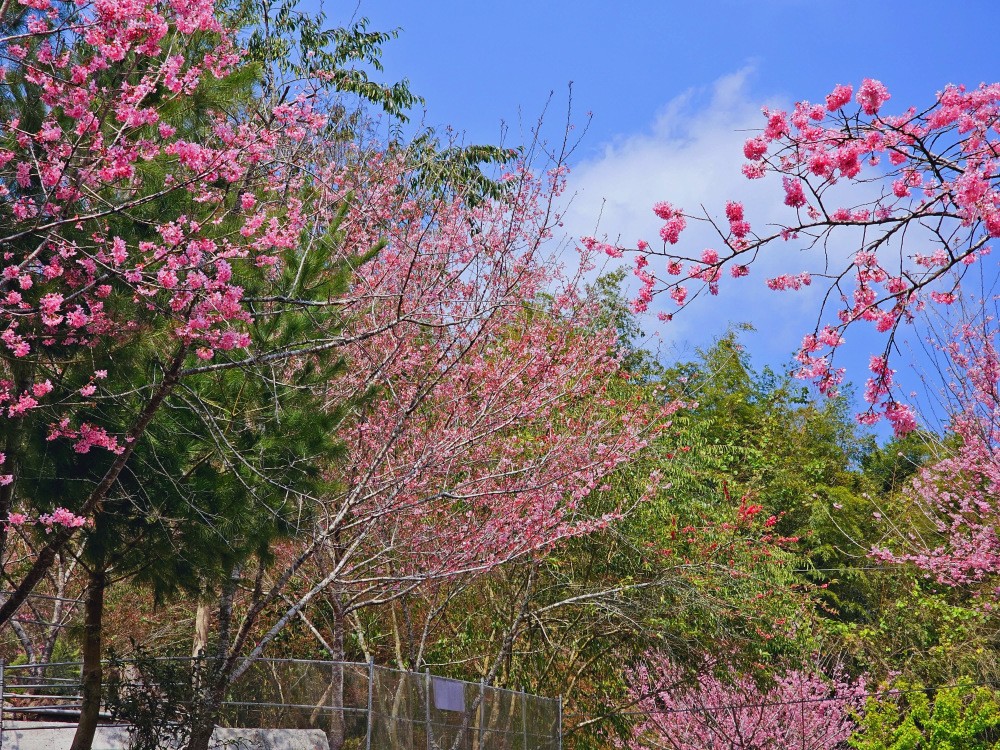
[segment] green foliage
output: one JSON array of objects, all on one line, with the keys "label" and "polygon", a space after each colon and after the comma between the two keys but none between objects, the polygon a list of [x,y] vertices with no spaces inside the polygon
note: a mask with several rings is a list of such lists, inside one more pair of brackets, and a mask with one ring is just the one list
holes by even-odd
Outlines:
[{"label": "green foliage", "polygon": [[878,491],[883,494],[897,493],[915,473],[935,455],[933,448],[935,436],[919,429],[902,438],[895,438],[881,446],[871,442],[861,460],[861,468],[867,478],[874,482]]},{"label": "green foliage", "polygon": [[869,698],[857,730],[850,740],[850,746],[856,750],[995,750],[1000,747],[1000,694],[991,688],[974,685],[970,679],[963,678],[952,687],[934,690],[925,689],[922,685],[901,680],[892,685],[899,694]]},{"label": "green foliage", "polygon": [[[158,600],[182,590],[196,591],[208,582],[222,579],[234,566],[254,555],[266,560],[271,541],[292,535],[310,520],[310,504],[301,500],[320,496],[327,485],[322,472],[340,453],[336,433],[345,405],[327,404],[324,387],[345,365],[335,356],[286,365],[278,378],[266,361],[186,377],[153,418],[113,491],[84,534],[84,558],[91,567],[112,570],[116,578],[134,577],[150,586]],[[345,290],[356,257],[337,257],[340,239],[336,222],[323,235],[286,254],[285,275],[298,274],[295,298],[281,314],[260,318],[251,331],[254,352],[278,352],[291,348],[319,329],[335,336],[342,326],[336,309],[321,304]],[[123,394],[112,401],[99,400],[78,410],[80,421],[92,420],[119,434],[126,433],[152,387],[163,377],[159,331],[173,324],[168,316],[152,311],[137,327],[136,335],[99,362],[83,356],[72,368],[65,361],[59,376],[74,391],[85,385],[94,368],[106,368],[110,376],[102,384],[109,392]],[[42,408],[25,420],[20,438],[33,446],[23,446],[23,496],[45,509],[54,497],[70,510],[79,507],[116,456],[96,450],[91,461],[81,463],[68,441],[47,441],[50,418]],[[273,287],[257,277],[242,278],[247,298],[267,297]],[[122,222],[121,231],[130,237],[151,232],[150,224]],[[217,230],[223,234],[229,229],[224,222]]]},{"label": "green foliage", "polygon": [[484,200],[501,201],[509,197],[509,184],[488,175],[485,170],[491,167],[502,167],[518,157],[520,151],[489,145],[475,145],[465,146],[444,144],[433,130],[428,129],[417,136],[406,147],[408,157],[414,165],[412,182],[415,187],[422,186],[428,188],[432,196],[440,198],[452,195],[460,187],[463,200],[473,208]]},{"label": "green foliage", "polygon": [[898,672],[930,684],[945,684],[965,675],[981,676],[993,672],[988,617],[977,607],[955,600],[946,592],[936,592],[931,585],[904,569],[881,572],[859,571],[852,576],[859,594],[857,607],[864,603],[870,608],[864,615],[835,621],[828,624],[829,642],[838,646],[852,661],[875,677]]},{"label": "green foliage", "polygon": [[[362,103],[374,104],[390,115],[405,121],[407,111],[423,101],[410,91],[408,82],[404,80],[391,84],[383,84],[372,80],[365,69],[382,72],[381,56],[383,45],[399,35],[399,29],[376,31],[369,29],[369,20],[362,17],[346,27],[326,27],[326,16],[322,11],[302,10],[300,0],[233,0],[226,9],[229,25],[240,30],[250,59],[259,62],[267,72],[265,84],[271,89],[275,80],[309,78],[318,75],[326,80],[334,90],[343,95],[353,95]],[[357,126],[359,122],[353,119],[350,125]]]}]

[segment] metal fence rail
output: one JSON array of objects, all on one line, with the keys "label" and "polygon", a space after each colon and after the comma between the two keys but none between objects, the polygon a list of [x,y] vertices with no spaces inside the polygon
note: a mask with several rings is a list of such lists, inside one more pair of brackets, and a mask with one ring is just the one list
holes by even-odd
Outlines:
[{"label": "metal fence rail", "polygon": [[[241,665],[242,673],[227,691],[217,724],[227,730],[321,731],[332,750],[561,750],[561,701],[475,683],[361,663],[281,659],[257,659]],[[0,664],[0,750],[15,721],[18,732],[31,732],[34,725],[51,733],[53,720],[74,722],[79,710],[81,665],[77,662],[15,665]],[[128,661],[110,663],[108,682],[155,697],[175,695],[174,686],[188,687],[197,677],[196,666],[205,662],[188,659],[151,660],[174,668],[152,678]],[[110,721],[111,715],[106,710],[101,716]]]}]

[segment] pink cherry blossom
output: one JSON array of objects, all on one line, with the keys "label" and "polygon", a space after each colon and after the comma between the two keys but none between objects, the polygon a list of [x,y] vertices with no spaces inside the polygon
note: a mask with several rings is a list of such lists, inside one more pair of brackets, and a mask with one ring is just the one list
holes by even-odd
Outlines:
[{"label": "pink cherry blossom", "polygon": [[884,103],[890,99],[891,97],[886,88],[879,80],[865,78],[858,91],[857,100],[866,115],[876,115]]},{"label": "pink cherry blossom", "polygon": [[849,104],[853,93],[853,87],[849,85],[837,85],[831,94],[826,97],[826,107],[831,113]]},{"label": "pink cherry blossom", "polygon": [[686,674],[665,656],[650,653],[629,677],[629,694],[642,716],[631,729],[630,737],[618,746],[628,750],[644,750],[650,747],[668,747],[677,750],[725,750],[761,748],[796,748],[802,750],[826,750],[843,744],[854,730],[853,717],[864,701],[865,680],[849,681],[838,667],[828,676],[815,669],[793,670],[777,676],[772,687],[763,689],[749,677],[735,674],[729,679],[717,677],[711,665],[707,665],[696,674]]}]

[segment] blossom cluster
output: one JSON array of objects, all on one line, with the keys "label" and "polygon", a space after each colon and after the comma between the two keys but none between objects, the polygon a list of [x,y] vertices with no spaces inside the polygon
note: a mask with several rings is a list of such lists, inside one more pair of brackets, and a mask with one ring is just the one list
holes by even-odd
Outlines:
[{"label": "blossom cluster", "polygon": [[17,512],[9,512],[6,521],[1,521],[7,528],[14,527],[21,527],[32,524],[37,524],[43,527],[47,533],[51,533],[55,527],[62,527],[72,529],[82,527],[88,523],[88,519],[75,514],[63,507],[57,507],[50,513],[42,514],[33,519],[25,514]]},{"label": "blossom cluster", "polygon": [[[584,499],[605,485],[609,476],[644,448],[654,426],[681,405],[654,406],[633,395],[615,398],[614,389],[629,391],[614,332],[599,325],[598,310],[582,295],[582,276],[568,274],[540,253],[537,240],[554,221],[548,209],[564,178],[561,170],[542,178],[522,164],[512,165],[508,180],[518,186],[513,200],[467,203],[461,195],[447,199],[412,192],[406,164],[379,156],[378,181],[342,174],[342,189],[360,198],[347,211],[342,230],[350,243],[364,247],[388,229],[389,243],[383,252],[357,272],[357,286],[399,295],[393,305],[360,304],[349,308],[353,329],[383,331],[344,348],[351,374],[330,385],[332,399],[344,403],[377,385],[385,396],[359,412],[344,433],[346,443],[345,474],[353,478],[340,501],[350,505],[353,518],[370,518],[365,558],[416,578],[437,578],[490,569],[517,556],[547,549],[558,541],[604,528],[618,517],[615,509],[592,518],[582,514]],[[611,245],[585,237],[581,268],[587,268],[591,254],[615,252]]]}]

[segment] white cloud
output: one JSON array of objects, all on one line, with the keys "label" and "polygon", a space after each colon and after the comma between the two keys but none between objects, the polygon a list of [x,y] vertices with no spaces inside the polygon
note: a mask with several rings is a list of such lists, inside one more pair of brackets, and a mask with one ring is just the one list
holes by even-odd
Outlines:
[{"label": "white cloud", "polygon": [[647,132],[622,136],[603,147],[600,156],[577,165],[571,175],[570,186],[576,193],[567,221],[567,226],[593,233],[595,217],[601,215],[600,230],[613,238],[621,231],[623,241],[633,242],[637,236],[655,237],[660,223],[651,212],[652,202],[669,198],[673,203],[690,208],[702,203],[714,204],[748,182],[741,176],[742,144],[750,131],[761,127],[760,103],[750,102],[744,91],[750,70],[743,70],[720,79],[708,91],[692,89],[676,97],[666,104]]}]

